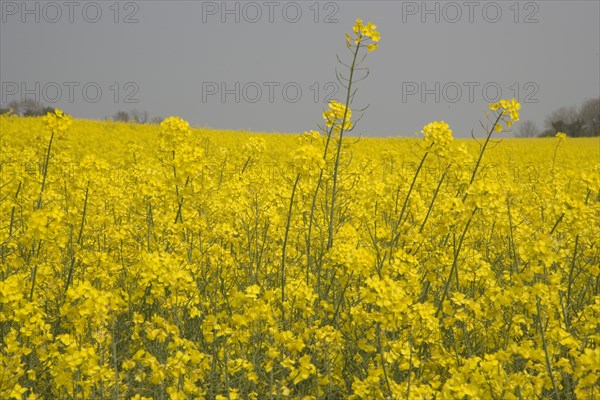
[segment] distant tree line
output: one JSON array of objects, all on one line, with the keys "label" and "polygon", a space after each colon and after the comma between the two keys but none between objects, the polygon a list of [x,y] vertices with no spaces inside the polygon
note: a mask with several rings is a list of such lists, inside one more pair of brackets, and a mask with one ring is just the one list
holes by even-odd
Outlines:
[{"label": "distant tree line", "polygon": [[574,106],[568,107],[562,107],[550,114],[545,120],[545,129],[542,131],[538,129],[534,122],[530,121],[525,121],[520,123],[516,136],[524,138],[537,137],[546,137],[553,136],[558,132],[563,132],[572,137],[585,137],[600,136],[600,97],[584,101],[580,109]]},{"label": "distant tree line", "polygon": [[[600,97],[584,101],[581,107],[562,107],[550,114],[545,120],[545,128],[542,132],[533,121],[522,121],[515,136],[525,138],[554,136],[558,132],[563,132],[572,137],[581,137],[600,136]],[[15,114],[21,116],[42,116],[55,111],[53,107],[45,106],[32,99],[26,99],[21,101],[13,101],[9,103],[7,108],[0,108],[0,114],[4,114],[10,110]],[[129,122],[141,124],[159,124],[164,119],[160,117],[150,117],[149,112],[139,110],[125,111],[120,110],[112,116],[104,119],[121,122]]]},{"label": "distant tree line", "polygon": [[54,112],[55,108],[43,105],[32,99],[26,99],[22,101],[13,101],[8,104],[7,108],[0,108],[0,115],[6,113],[11,110],[14,114],[27,117],[34,116],[41,116],[45,115],[49,112]]},{"label": "distant tree line", "polygon": [[[26,99],[21,101],[13,101],[8,104],[6,108],[0,108],[0,115],[8,112],[12,110],[13,114],[26,117],[44,116],[49,112],[54,112],[56,108],[52,107],[46,106],[32,99]],[[163,121],[163,117],[150,117],[148,112],[144,111],[133,110],[131,111],[119,111],[112,116],[104,119],[122,122],[130,122],[142,124],[150,123],[151,124],[157,124]]]},{"label": "distant tree line", "polygon": [[147,111],[143,111],[133,110],[128,112],[126,111],[119,111],[112,116],[112,118],[106,118],[114,121],[125,122],[130,122],[142,124],[150,123],[151,124],[159,124],[164,119],[161,117],[150,117]]}]

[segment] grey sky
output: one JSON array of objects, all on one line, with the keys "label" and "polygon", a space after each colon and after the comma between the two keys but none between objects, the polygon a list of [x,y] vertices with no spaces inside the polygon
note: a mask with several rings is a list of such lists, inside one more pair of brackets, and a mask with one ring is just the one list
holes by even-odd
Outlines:
[{"label": "grey sky", "polygon": [[[504,99],[517,96],[523,104],[521,120],[532,120],[542,129],[545,116],[562,106],[579,105],[586,99],[600,96],[600,1],[458,1],[454,2],[368,1],[258,1],[254,2],[166,1],[55,1],[1,1],[0,35],[0,103],[32,97],[81,118],[102,119],[120,110],[144,110],[155,116],[178,115],[197,126],[267,132],[299,132],[317,128],[326,97],[335,90],[336,54],[347,57],[343,34],[350,31],[357,17],[376,23],[382,36],[379,49],[367,57],[365,66],[370,67],[370,76],[358,85],[354,108],[371,105],[354,133],[366,136],[412,136],[431,120],[446,120],[457,137],[467,137],[473,127],[479,135],[479,121],[499,88]],[[335,98],[343,99],[342,87]],[[222,88],[229,90],[222,99]]]}]

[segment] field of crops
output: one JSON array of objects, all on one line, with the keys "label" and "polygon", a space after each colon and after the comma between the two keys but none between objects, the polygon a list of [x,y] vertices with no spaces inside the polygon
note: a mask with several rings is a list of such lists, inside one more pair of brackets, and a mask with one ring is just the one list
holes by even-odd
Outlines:
[{"label": "field of crops", "polygon": [[323,158],[325,138],[314,133],[302,135],[257,135],[186,128],[185,124],[154,126],[76,120],[66,131],[57,131],[50,148],[51,127],[38,118],[2,117],[0,334],[2,338],[0,398],[35,393],[45,398],[129,398],[135,394],[148,398],[263,398],[270,394],[279,397],[345,398],[353,394],[362,398],[458,398],[535,398],[539,396],[591,398],[598,395],[598,321],[600,317],[598,217],[600,213],[597,139],[563,139],[507,140],[489,146],[470,185],[480,147],[473,141],[454,141],[440,154],[428,154],[417,176],[416,171],[426,152],[423,139],[350,139],[342,150],[336,202],[331,225],[332,155]]},{"label": "field of crops", "polygon": [[59,112],[40,119],[1,115],[0,242],[0,399],[282,399],[538,399],[599,398],[600,348],[600,168],[598,139],[553,138],[525,140],[505,139],[503,131],[518,118],[518,104],[508,101],[481,108],[489,113],[487,140],[456,140],[443,121],[425,125],[422,139],[368,139],[342,135],[350,126],[350,110],[334,101],[324,114],[324,131],[293,135],[266,135],[189,128],[187,122],[172,116],[159,126],[77,120]]}]

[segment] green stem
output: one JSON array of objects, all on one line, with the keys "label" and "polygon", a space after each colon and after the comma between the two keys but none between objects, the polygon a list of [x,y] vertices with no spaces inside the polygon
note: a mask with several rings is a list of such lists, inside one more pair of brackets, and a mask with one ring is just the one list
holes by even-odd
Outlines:
[{"label": "green stem", "polygon": [[350,69],[350,73],[348,81],[348,85],[344,113],[341,124],[341,127],[337,144],[337,149],[333,174],[333,186],[332,190],[330,214],[328,230],[328,240],[327,249],[329,250],[333,245],[335,202],[337,195],[338,171],[342,145],[345,123],[347,120],[347,116],[350,103],[352,83],[358,54],[360,47],[361,47],[359,42],[355,50],[352,63]]},{"label": "green stem", "polygon": [[[49,163],[54,136],[54,132],[52,132],[48,145],[44,161],[43,168],[43,174],[42,183],[39,195],[37,204],[35,210],[41,209],[42,205],[42,199],[46,184]],[[32,267],[32,280],[29,298],[32,302],[33,298],[37,272],[37,264]],[[35,238],[32,246],[35,248]],[[41,239],[40,242],[41,245]]]},{"label": "green stem", "polygon": [[[77,245],[81,245],[83,235],[83,231],[87,212],[87,208],[89,191],[89,180],[88,183],[85,196],[83,209],[81,222],[77,240]],[[69,286],[72,280],[74,270],[75,258],[74,252],[75,251],[71,250],[71,261],[69,270],[64,290],[64,296],[66,299],[66,294]]]},{"label": "green stem", "polygon": [[[496,126],[503,115],[501,111],[497,116],[496,120],[490,129],[487,135],[485,142],[480,151],[478,159],[475,166],[469,182],[469,186],[472,184],[476,176],[476,174],[481,163],[482,158],[485,151]],[[463,197],[463,202],[467,199],[468,193],[465,193]]]},{"label": "green stem", "polygon": [[547,371],[551,380],[555,395],[557,400],[560,400],[560,396],[553,374],[549,355],[548,350],[544,329],[542,326],[540,305],[540,301],[538,297],[536,302],[537,314],[537,320],[540,331],[541,338],[542,340],[542,344],[545,356],[546,366]]},{"label": "green stem", "polygon": [[449,287],[453,274],[458,274],[457,268],[458,266],[458,258],[462,245],[470,224],[472,220],[474,215],[478,208],[475,208],[466,224],[460,239],[457,247],[454,253],[453,263],[448,276],[445,282],[444,289],[438,308],[435,315],[437,317],[442,309],[444,300],[448,295]]},{"label": "green stem", "polygon": [[387,390],[390,398],[394,398],[393,394],[389,380],[387,370],[385,366],[385,359],[383,354],[383,350],[381,340],[381,327],[379,322],[377,325],[377,343],[378,351],[380,356],[382,368],[384,375]]},{"label": "green stem", "polygon": [[281,265],[281,306],[282,320],[285,326],[285,309],[284,305],[285,299],[285,285],[286,279],[285,272],[285,268],[286,250],[289,233],[291,222],[292,212],[295,194],[300,177],[300,173],[298,173],[295,181],[293,186],[288,212],[286,224],[285,234],[283,243]]},{"label": "green stem", "polygon": [[431,212],[435,201],[439,192],[439,191],[447,173],[448,168],[446,168],[440,179],[436,188],[434,194],[427,212],[425,217],[419,229],[419,233],[423,233],[422,232]]},{"label": "green stem", "polygon": [[576,235],[573,256],[569,273],[568,280],[567,297],[565,311],[565,323],[568,330],[570,327],[570,317],[571,295],[574,269],[575,269],[576,260],[578,244],[579,239],[579,235]]},{"label": "green stem", "polygon": [[420,162],[418,166],[408,191],[405,199],[400,213],[396,225],[396,233],[392,243],[392,247],[389,253],[391,253],[393,248],[396,246],[400,236],[400,231],[399,229],[411,195],[418,176],[427,157],[429,153],[426,151]]},{"label": "green stem", "polygon": [[[312,200],[308,226],[306,239],[307,243],[307,261],[306,280],[307,286],[309,283],[309,275],[310,269],[312,265],[311,244],[311,237],[317,198],[322,182],[324,173],[324,168],[321,168]],[[327,159],[327,155],[333,131],[333,125],[327,134],[327,138],[324,150],[323,157],[325,163]],[[320,277],[320,271],[319,274]]]},{"label": "green stem", "polygon": [[46,182],[50,157],[51,153],[52,143],[53,145],[54,132],[52,132],[47,149],[44,161],[43,170],[43,175],[42,184],[39,196],[37,205],[36,210],[40,209],[42,205],[42,195],[45,189]]}]

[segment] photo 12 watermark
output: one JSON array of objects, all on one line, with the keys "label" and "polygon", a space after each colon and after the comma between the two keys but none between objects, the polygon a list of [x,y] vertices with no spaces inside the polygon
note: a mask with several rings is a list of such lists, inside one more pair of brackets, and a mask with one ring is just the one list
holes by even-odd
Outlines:
[{"label": "photo 12 watermark", "polygon": [[136,1],[0,1],[1,23],[15,22],[24,23],[72,23],[81,22],[94,24],[103,21],[110,21],[114,23],[122,23],[131,24],[140,22],[140,2]]},{"label": "photo 12 watermark", "polygon": [[401,83],[401,95],[403,103],[454,103],[465,102],[469,103],[482,102],[488,103],[492,102],[496,102],[503,98],[514,98],[523,103],[539,103],[538,95],[540,90],[538,83],[534,82],[513,82],[507,85],[503,85],[497,82],[490,81],[486,82],[469,81],[463,82],[444,82],[406,81]]},{"label": "photo 12 watermark", "polygon": [[104,99],[116,103],[139,103],[138,95],[140,90],[139,85],[135,82],[131,81],[127,82],[113,82],[109,84],[102,84],[94,81],[84,82],[71,81],[65,82],[30,82],[2,81],[0,87],[0,100],[4,104],[14,101],[21,102],[28,100],[32,100],[39,103],[55,104],[60,102],[73,103],[97,103]]},{"label": "photo 12 watermark", "polygon": [[221,23],[275,23],[279,22],[296,23],[303,21],[315,23],[339,23],[337,16],[340,10],[340,2],[326,1],[232,1],[201,1],[201,19],[202,23],[216,22]]},{"label": "photo 12 watermark", "polygon": [[540,2],[530,1],[418,1],[401,1],[401,23],[482,23],[497,23],[501,21],[511,21],[516,24],[521,23],[531,24],[539,22]]},{"label": "photo 12 watermark", "polygon": [[322,82],[300,83],[292,81],[283,82],[271,81],[267,81],[259,82],[255,81],[247,82],[240,82],[210,81],[208,82],[202,82],[202,87],[201,94],[203,103],[277,103],[281,102],[288,103],[297,103],[303,100],[316,103],[327,103],[334,98],[340,91],[340,84],[334,81],[326,82]]}]

